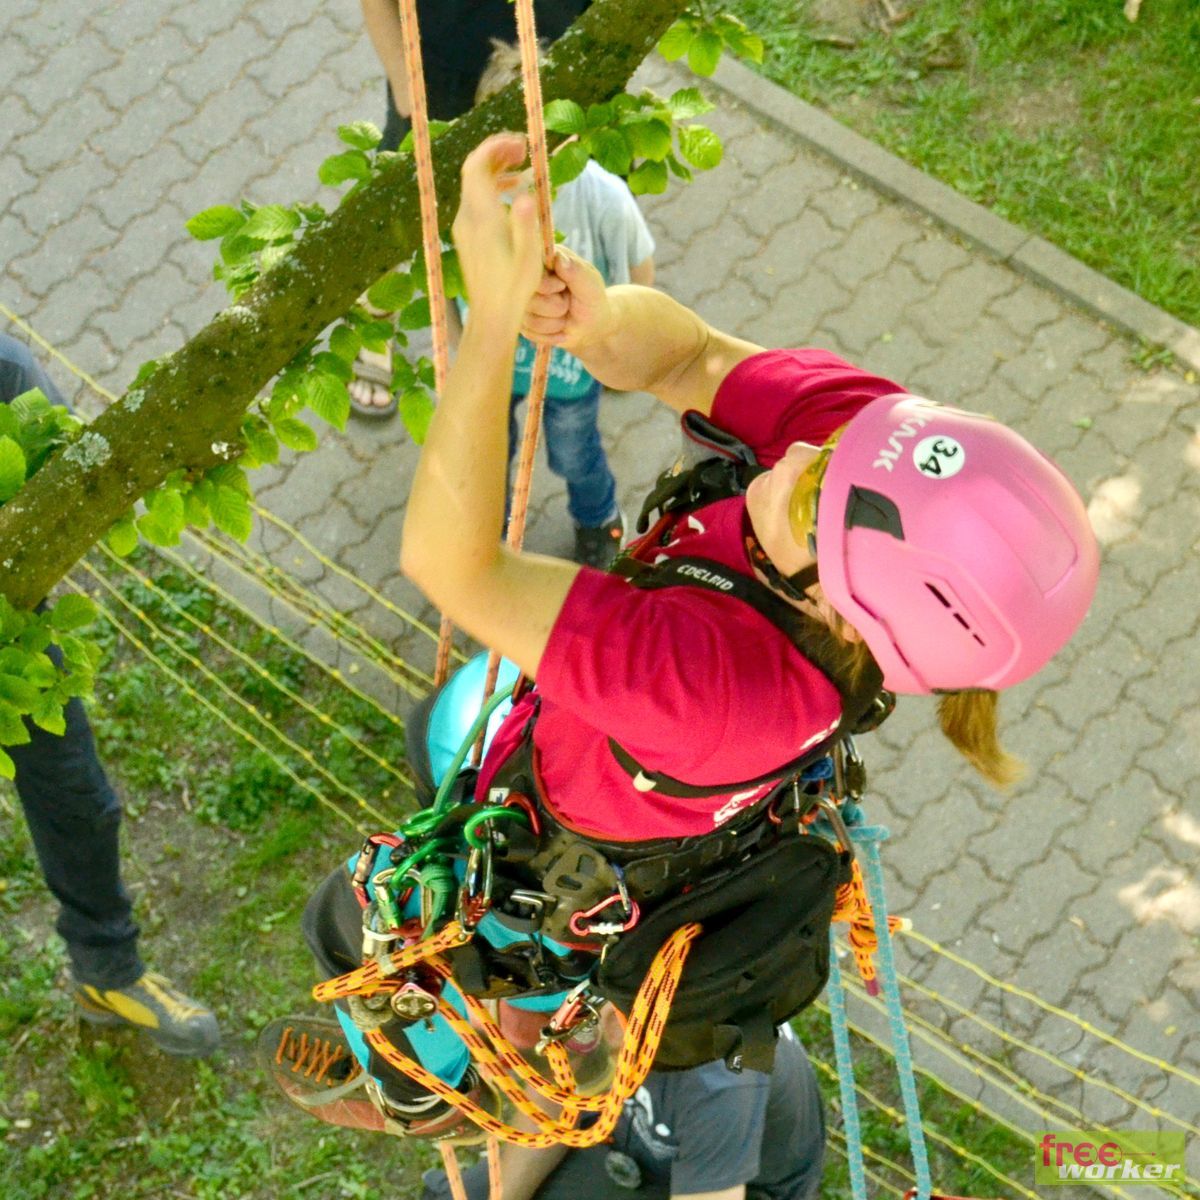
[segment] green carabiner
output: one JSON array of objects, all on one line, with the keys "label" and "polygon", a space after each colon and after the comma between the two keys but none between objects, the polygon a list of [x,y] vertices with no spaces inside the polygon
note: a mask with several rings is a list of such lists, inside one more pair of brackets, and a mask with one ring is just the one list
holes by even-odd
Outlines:
[{"label": "green carabiner", "polygon": [[477,836],[475,831],[479,825],[494,819],[505,818],[518,818],[528,822],[528,815],[522,810],[517,808],[493,805],[485,807],[479,812],[468,818],[463,827],[463,837],[471,847],[481,849],[486,845],[485,841]]}]

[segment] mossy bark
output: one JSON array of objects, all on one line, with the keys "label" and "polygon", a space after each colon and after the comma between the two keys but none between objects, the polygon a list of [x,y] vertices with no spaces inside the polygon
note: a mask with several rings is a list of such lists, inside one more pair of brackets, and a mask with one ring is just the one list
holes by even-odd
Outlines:
[{"label": "mossy bark", "polygon": [[[420,244],[419,208],[413,163],[407,155],[393,163],[304,236],[287,258],[158,367],[154,374],[100,416],[77,443],[52,459],[0,513],[0,591],[19,607],[33,607],[134,502],[179,468],[200,471],[238,455],[240,421],[255,396],[302,347],[345,312],[380,275],[411,256]],[[542,72],[543,99],[570,98],[585,106],[619,91],[684,6],[686,0],[597,0],[549,53]],[[457,206],[460,168],[466,153],[492,131],[525,126],[519,85],[514,85],[459,121],[433,145],[441,226],[447,228]]]}]

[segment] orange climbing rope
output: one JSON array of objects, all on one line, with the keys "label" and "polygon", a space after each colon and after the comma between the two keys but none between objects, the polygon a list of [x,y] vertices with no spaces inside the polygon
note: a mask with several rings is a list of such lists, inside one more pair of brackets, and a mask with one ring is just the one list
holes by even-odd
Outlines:
[{"label": "orange climbing rope", "polygon": [[[409,83],[412,128],[427,281],[426,290],[430,306],[436,392],[442,394],[448,369],[448,337],[436,193],[423,65],[415,0],[398,0],[402,30],[405,67]],[[435,686],[444,682],[448,674],[453,632],[452,623],[444,614],[441,619],[434,676]]]},{"label": "orange climbing rope", "polygon": [[[849,925],[848,939],[858,970],[868,994],[875,996],[879,991],[875,958],[879,945],[874,916],[858,861],[852,861],[852,878],[848,883],[839,886],[832,920],[834,924],[845,923]],[[887,918],[890,932],[895,933],[908,927],[908,920],[890,914]]]},{"label": "orange climbing rope", "polygon": [[[398,0],[403,36],[403,47],[412,105],[411,119],[432,327],[436,391],[442,393],[448,368],[448,344],[437,205],[419,29],[415,0]],[[538,63],[538,49],[533,0],[516,0],[516,14],[531,161],[545,264],[549,269],[554,259],[554,231],[546,140]],[[533,463],[539,432],[551,351],[549,346],[538,346],[527,401],[526,425],[515,479],[507,539],[509,545],[518,550],[523,541]],[[436,686],[444,681],[448,673],[453,631],[452,623],[443,615],[440,626],[434,677]],[[484,692],[485,701],[494,689],[500,660],[494,651],[489,658],[489,670]]]},{"label": "orange climbing rope", "polygon": [[[462,1040],[492,1093],[506,1101],[532,1123],[534,1132],[516,1128],[400,1051],[378,1029],[365,1033],[366,1040],[381,1058],[434,1094],[493,1137],[530,1149],[563,1145],[578,1149],[600,1144],[612,1134],[626,1102],[643,1083],[654,1062],[687,957],[702,928],[693,922],[675,931],[659,949],[631,1007],[611,1086],[599,1096],[580,1096],[564,1046],[549,1040],[544,1048],[555,1078],[549,1081],[532,1066],[511,1043],[479,999],[463,993],[468,1015],[465,1019],[445,995],[445,985],[453,982],[453,973],[441,952],[465,943],[472,935],[452,921],[440,934],[314,987],[313,998],[323,1002],[354,996],[369,997],[405,986],[404,971],[421,964],[442,982],[436,1010]],[[531,1092],[561,1109],[557,1118],[548,1114],[530,1096]],[[597,1118],[586,1130],[575,1127],[586,1112]]]},{"label": "orange climbing rope", "polygon": [[[555,255],[554,225],[551,206],[551,191],[538,59],[538,47],[533,0],[516,0],[516,16],[530,157],[542,244],[543,262],[548,270],[552,267]],[[537,346],[526,403],[526,419],[513,490],[512,504],[507,533],[507,543],[517,551],[523,543],[534,460],[539,434],[552,347],[543,344]],[[485,702],[492,694],[498,678],[500,655],[492,650],[489,657],[483,696]],[[482,736],[475,751],[477,761],[482,753]]]}]

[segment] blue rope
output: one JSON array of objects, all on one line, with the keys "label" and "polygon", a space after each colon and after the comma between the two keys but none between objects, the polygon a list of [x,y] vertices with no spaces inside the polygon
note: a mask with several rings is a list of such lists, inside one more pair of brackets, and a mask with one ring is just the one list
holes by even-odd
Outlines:
[{"label": "blue rope", "polygon": [[887,920],[887,905],[879,844],[890,835],[885,826],[856,827],[850,835],[855,843],[866,848],[866,887],[874,916],[878,942],[878,974],[889,1020],[893,1051],[908,1128],[916,1183],[916,1200],[930,1200],[932,1186],[928,1155],[923,1129],[911,1051],[898,983],[892,940]]},{"label": "blue rope", "polygon": [[843,1129],[846,1141],[847,1161],[854,1200],[867,1200],[861,1127],[845,1004],[845,994],[834,935],[831,928],[830,935],[830,965],[828,989],[828,1001],[842,1107]]}]

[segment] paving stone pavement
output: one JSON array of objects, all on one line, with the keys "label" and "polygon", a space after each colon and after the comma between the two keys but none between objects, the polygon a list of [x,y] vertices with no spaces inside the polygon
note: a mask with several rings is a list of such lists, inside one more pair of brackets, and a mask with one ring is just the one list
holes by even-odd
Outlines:
[{"label": "paving stone pavement", "polygon": [[[1200,589],[1200,389],[1175,370],[1134,366],[1135,342],[897,198],[858,180],[843,162],[813,153],[791,132],[725,91],[711,120],[727,145],[721,168],[644,205],[657,239],[660,284],[715,324],[765,344],[822,344],[923,394],[995,412],[1057,458],[1084,492],[1105,556],[1099,595],[1080,636],[1044,673],[1005,697],[1008,738],[1031,765],[1030,782],[1003,798],[976,783],[934,731],[931,703],[909,700],[870,743],[871,813],[893,829],[886,855],[893,907],[912,916],[920,930],[999,977],[1066,1008],[1147,1054],[1200,1072],[1200,887],[1194,869],[1200,837],[1194,790],[1200,777],[1197,626]],[[0,41],[0,127],[8,133],[0,209],[1,299],[105,387],[121,393],[142,361],[178,347],[224,305],[211,276],[211,249],[186,237],[185,217],[215,202],[333,199],[315,180],[341,121],[382,118],[380,77],[353,0],[210,0],[203,5],[11,0],[8,35]],[[408,660],[430,668],[430,639],[346,578],[358,574],[394,606],[437,621],[396,568],[398,533],[415,452],[399,422],[352,425],[310,456],[261,472],[259,502],[300,531],[311,548],[264,520],[252,545]],[[909,942],[901,957],[907,973],[1032,1042],[1197,1122],[1200,1092],[1035,1007]],[[626,507],[631,509],[677,445],[673,421],[645,397],[622,396],[607,403],[602,426]],[[269,610],[403,710],[414,688],[403,672],[380,672],[275,599]],[[557,554],[571,547],[562,487],[542,469],[535,490],[528,545]],[[1013,1065],[1062,1098],[1079,1103],[1085,1085],[1029,1054]],[[1087,1089],[1089,1119],[1130,1120],[1130,1105]],[[56,362],[52,375],[84,405],[96,401]],[[231,566],[198,559],[260,604]],[[662,65],[643,71],[659,87],[678,80]],[[941,1021],[941,1011],[918,997],[913,1006]]]}]

